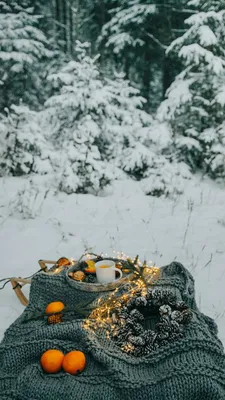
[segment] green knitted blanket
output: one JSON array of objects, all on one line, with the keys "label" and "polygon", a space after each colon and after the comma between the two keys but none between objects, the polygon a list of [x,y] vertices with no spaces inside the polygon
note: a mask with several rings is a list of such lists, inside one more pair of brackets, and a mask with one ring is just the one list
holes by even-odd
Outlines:
[{"label": "green knitted blanket", "polygon": [[[50,276],[42,272],[36,275],[32,280],[29,305],[22,314],[8,329],[0,346],[0,400],[9,400],[122,400],[220,400],[225,399],[225,358],[222,345],[217,336],[217,328],[213,320],[199,312],[196,305],[193,278],[181,264],[175,262],[161,269],[161,276],[156,285],[163,289],[172,289],[178,300],[184,300],[193,312],[193,318],[190,324],[186,325],[184,337],[160,348],[146,357],[134,357],[123,352],[115,345],[114,341],[101,339],[97,336],[93,340],[82,327],[82,319],[74,319],[53,325],[47,325],[44,319],[23,321],[25,316],[38,308],[45,309],[48,303],[59,300],[69,306],[87,301],[96,301],[98,297],[108,293],[87,292],[76,290],[64,271],[61,275]],[[52,348],[58,349],[66,353],[72,350],[81,350],[86,354],[87,364],[84,372],[76,376],[70,375],[62,371],[54,375],[44,374],[39,362],[43,352]]]}]

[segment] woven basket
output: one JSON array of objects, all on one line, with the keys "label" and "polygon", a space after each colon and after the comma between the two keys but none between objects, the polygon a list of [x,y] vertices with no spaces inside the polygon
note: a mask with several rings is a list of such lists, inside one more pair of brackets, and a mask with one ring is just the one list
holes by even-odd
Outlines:
[{"label": "woven basket", "polygon": [[72,272],[77,271],[80,267],[76,264],[67,270],[66,275],[67,280],[69,285],[79,290],[89,292],[99,292],[112,291],[116,289],[118,287],[133,279],[133,275],[132,273],[126,274],[121,278],[117,279],[114,281],[106,284],[96,283],[92,283],[77,281],[74,280],[69,277],[69,273]]}]

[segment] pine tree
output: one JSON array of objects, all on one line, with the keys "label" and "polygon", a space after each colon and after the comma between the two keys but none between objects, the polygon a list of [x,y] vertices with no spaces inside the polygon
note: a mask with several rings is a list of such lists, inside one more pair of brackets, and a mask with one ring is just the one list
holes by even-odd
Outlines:
[{"label": "pine tree", "polygon": [[159,118],[170,122],[174,135],[174,151],[178,160],[184,161],[190,165],[193,171],[203,168],[212,178],[225,177],[225,132],[224,127],[225,103],[224,99],[225,77],[225,1],[213,1],[193,0],[189,2],[189,6],[194,8],[195,13],[185,21],[189,27],[185,34],[173,42],[167,51],[176,53],[183,63],[183,70],[177,77],[167,92],[167,98],[160,107],[158,113]]},{"label": "pine tree", "polygon": [[141,110],[143,99],[138,96],[139,92],[122,79],[110,80],[101,76],[95,59],[88,56],[88,44],[77,43],[77,60],[69,62],[59,73],[53,75],[49,78],[55,86],[59,85],[59,94],[54,95],[46,102],[48,119],[54,127],[52,131],[52,138],[56,147],[64,154],[63,162],[64,170],[60,185],[61,189],[68,193],[77,192],[92,192],[96,193],[113,179],[118,172],[119,162],[123,156],[123,151],[127,146],[129,140],[135,140],[136,132],[151,121],[151,117]]},{"label": "pine tree", "polygon": [[[148,193],[154,195],[171,194],[168,190],[170,183],[162,177],[162,166],[170,165],[171,174],[174,170],[168,159],[161,155],[162,146],[157,143],[158,137],[150,138],[150,129],[152,122],[152,117],[143,110],[146,100],[140,96],[140,91],[130,86],[123,76],[116,76],[114,81],[101,75],[99,71],[96,58],[91,58],[88,54],[88,44],[77,43],[77,60],[70,62],[57,73],[49,77],[57,93],[46,102],[47,110],[45,114],[48,121],[48,126],[47,130],[51,132],[51,140],[60,155],[54,167],[60,171],[64,167],[60,182],[60,189],[68,193],[97,193],[112,180],[121,175],[121,170],[132,178],[139,180],[155,175],[151,182],[146,182]],[[160,186],[160,190],[155,190],[162,178],[165,182]]]},{"label": "pine tree", "polygon": [[86,44],[77,44],[78,57],[76,61],[71,61],[56,74],[52,74],[49,78],[58,93],[47,100],[46,105],[47,109],[46,114],[47,120],[49,121],[52,138],[56,151],[61,152],[60,161],[56,168],[58,167],[58,171],[63,168],[62,174],[59,186],[61,190],[69,194],[74,192],[81,193],[93,192],[96,193],[103,187],[107,185],[112,179],[112,172],[103,157],[102,152],[105,143],[101,139],[104,128],[104,97],[102,98],[104,87],[99,77],[99,73],[95,61],[86,54],[88,45]]},{"label": "pine tree", "polygon": [[137,83],[141,90],[142,95],[148,100],[148,105],[154,110],[161,100],[163,94],[174,78],[177,68],[174,62],[165,57],[165,50],[172,40],[177,37],[177,30],[183,28],[183,22],[185,13],[182,9],[187,0],[171,0],[167,2],[160,0],[156,2],[139,0],[123,0],[125,1],[115,3],[109,15],[109,21],[104,24],[99,40],[101,50],[113,61],[124,70],[128,79]]},{"label": "pine tree", "polygon": [[[18,104],[21,98],[28,103],[38,103],[38,99],[40,86],[40,61],[50,57],[52,54],[48,49],[48,43],[46,37],[37,27],[40,17],[32,14],[34,9],[27,7],[27,2],[23,0],[7,2],[3,1],[0,4],[0,60],[1,64],[0,69],[0,109],[2,110],[12,104]],[[29,97],[29,92],[32,92],[30,98]],[[36,97],[35,100],[32,96]]]},{"label": "pine tree", "polygon": [[40,115],[34,111],[31,111],[28,107],[23,105],[17,106],[13,105],[6,115],[1,117],[0,126],[1,130],[0,165],[0,176],[12,175],[17,176],[25,175],[33,173],[44,174],[48,173],[52,171],[51,162],[51,150],[48,142],[44,137],[42,128],[40,124]]},{"label": "pine tree", "polygon": [[151,126],[142,131],[142,135],[136,137],[124,151],[121,160],[121,165],[129,175],[141,181],[141,185],[145,194],[158,197],[162,196],[171,198],[183,193],[186,180],[191,179],[191,173],[189,167],[182,162],[178,162],[174,161],[170,154],[167,154],[172,144],[171,132],[166,124],[160,124],[156,121],[154,121]]},{"label": "pine tree", "polygon": [[144,99],[139,96],[139,91],[131,87],[121,76],[113,81],[101,76],[96,61],[87,54],[88,44],[77,43],[77,50],[78,56],[76,61],[71,61],[57,74],[52,75],[50,79],[55,85],[60,84],[60,93],[50,98],[46,104],[49,108],[48,113],[55,127],[52,133],[55,145],[65,153],[65,159],[63,163],[65,167],[60,188],[69,193],[76,192],[98,191],[113,179],[113,170],[117,175],[119,168],[126,170],[124,160],[126,149],[132,144],[137,143],[139,138],[144,134],[144,127],[150,125],[152,118],[142,110]]}]

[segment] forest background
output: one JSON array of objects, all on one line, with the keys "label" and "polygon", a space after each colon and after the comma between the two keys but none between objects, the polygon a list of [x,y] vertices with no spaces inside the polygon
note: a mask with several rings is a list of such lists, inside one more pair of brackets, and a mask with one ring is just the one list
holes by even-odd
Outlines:
[{"label": "forest background", "polygon": [[223,182],[225,171],[225,2],[213,0],[170,0],[166,1],[116,0],[14,0],[0,2],[0,176],[17,176],[35,174],[52,176],[56,189],[68,193],[99,193],[112,182],[127,176],[135,180],[143,180],[145,193],[154,196],[172,196],[182,193],[185,182],[195,172]]}]

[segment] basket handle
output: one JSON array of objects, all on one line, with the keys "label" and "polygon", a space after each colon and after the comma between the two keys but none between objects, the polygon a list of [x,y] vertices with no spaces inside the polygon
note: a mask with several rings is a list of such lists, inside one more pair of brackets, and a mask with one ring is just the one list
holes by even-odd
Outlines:
[{"label": "basket handle", "polygon": [[48,260],[44,260],[40,259],[38,262],[41,268],[41,269],[46,270],[47,267],[46,264],[54,264],[52,265],[56,264],[56,261]]},{"label": "basket handle", "polygon": [[27,306],[29,301],[28,300],[26,296],[24,294],[22,290],[22,287],[26,285],[31,283],[31,281],[30,279],[16,278],[11,278],[10,281],[13,288],[17,296],[21,303],[25,306]]},{"label": "basket handle", "polygon": [[[21,303],[22,304],[25,306],[27,306],[29,302],[29,301],[25,295],[22,290],[23,286],[24,286],[31,283],[31,279],[13,277],[10,280],[12,287]],[[46,264],[53,264],[57,263],[55,261],[47,260],[39,260],[38,262],[41,268],[41,269],[46,270],[47,267]]]}]

